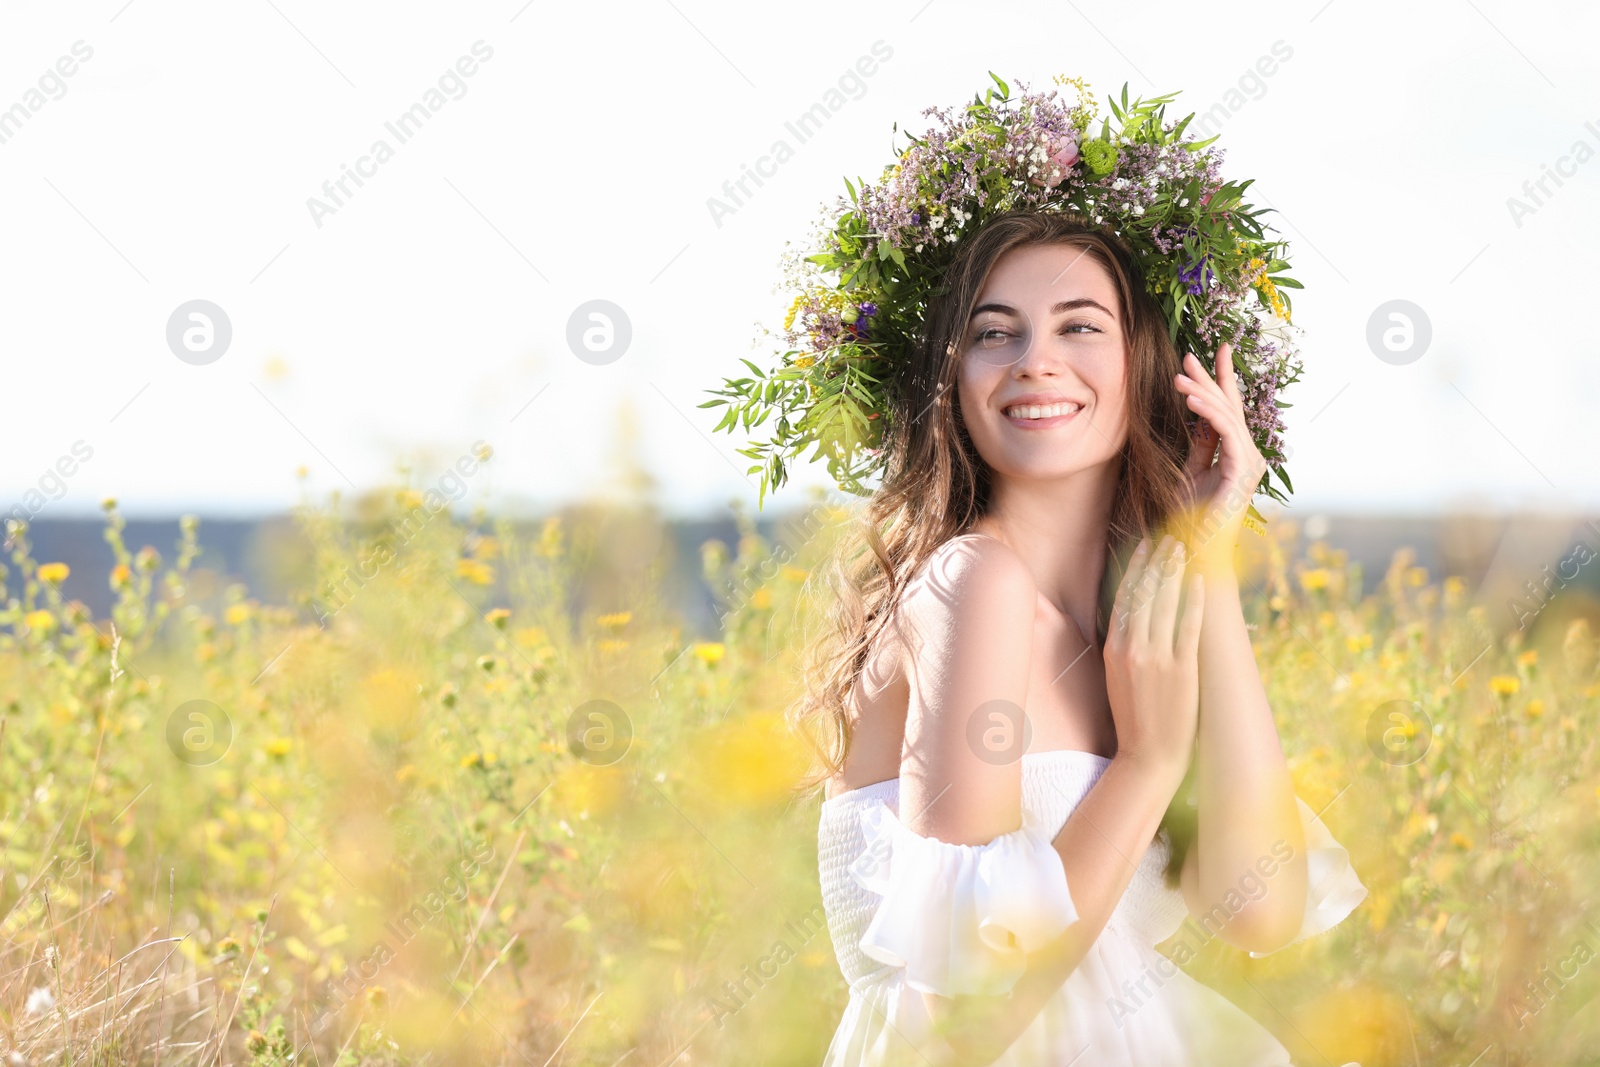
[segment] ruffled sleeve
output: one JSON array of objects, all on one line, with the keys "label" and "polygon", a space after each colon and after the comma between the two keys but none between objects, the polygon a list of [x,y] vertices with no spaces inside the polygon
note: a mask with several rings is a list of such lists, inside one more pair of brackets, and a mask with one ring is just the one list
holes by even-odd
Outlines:
[{"label": "ruffled sleeve", "polygon": [[1025,969],[1026,955],[1057,937],[1078,918],[1051,835],[1025,811],[1023,827],[980,846],[951,844],[919,835],[901,825],[894,811],[880,800],[860,814],[867,847],[848,869],[853,880],[882,898],[860,941],[861,952],[876,961],[905,969],[907,987],[944,996],[1008,993]]},{"label": "ruffled sleeve", "polygon": [[[1369,892],[1354,870],[1347,851],[1303,800],[1296,797],[1305,839],[1307,866],[1307,900],[1301,928],[1293,939],[1277,951],[1330,929],[1348,916]],[[1251,951],[1250,956],[1258,958],[1271,954]]]}]

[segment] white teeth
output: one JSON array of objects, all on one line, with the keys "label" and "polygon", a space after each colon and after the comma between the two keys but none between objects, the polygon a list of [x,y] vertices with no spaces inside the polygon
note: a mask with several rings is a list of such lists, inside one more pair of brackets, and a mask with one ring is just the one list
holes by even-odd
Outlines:
[{"label": "white teeth", "polygon": [[1031,419],[1047,418],[1076,412],[1081,407],[1074,403],[1058,403],[1046,406],[1030,405],[1013,406],[1005,410],[1005,414],[1012,417]]}]

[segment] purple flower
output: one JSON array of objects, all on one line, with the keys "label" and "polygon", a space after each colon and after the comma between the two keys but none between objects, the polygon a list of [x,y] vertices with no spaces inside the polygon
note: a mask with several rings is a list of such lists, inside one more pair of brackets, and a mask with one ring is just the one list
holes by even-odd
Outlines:
[{"label": "purple flower", "polygon": [[[1179,271],[1179,280],[1188,284],[1188,292],[1192,295],[1199,295],[1204,291],[1204,287],[1212,282],[1215,278],[1215,273],[1209,264],[1209,257],[1203,255],[1199,261]],[[1205,276],[1202,280],[1202,269]]]}]

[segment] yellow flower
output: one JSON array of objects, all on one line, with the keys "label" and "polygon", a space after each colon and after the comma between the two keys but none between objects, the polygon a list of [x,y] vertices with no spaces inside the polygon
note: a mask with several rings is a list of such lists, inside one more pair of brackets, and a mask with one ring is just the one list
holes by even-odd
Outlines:
[{"label": "yellow flower", "polygon": [[713,666],[724,658],[725,646],[720,643],[697,643],[693,649],[695,656],[708,666]]},{"label": "yellow flower", "polygon": [[1470,850],[1473,846],[1472,840],[1466,835],[1458,831],[1451,834],[1449,840],[1450,844],[1455,847],[1462,850]]},{"label": "yellow flower", "polygon": [[202,663],[212,661],[216,656],[216,648],[214,644],[210,642],[202,642],[196,649],[196,659]]},{"label": "yellow flower", "polygon": [[497,756],[491,752],[473,752],[462,758],[460,765],[465,768],[476,767],[486,767],[493,764],[497,761]]},{"label": "yellow flower", "polygon": [[1513,695],[1520,689],[1520,682],[1515,676],[1507,675],[1495,675],[1489,681],[1489,689],[1496,695],[1506,697]]},{"label": "yellow flower", "polygon": [[1372,637],[1370,633],[1363,633],[1359,635],[1347,636],[1346,643],[1348,650],[1352,653],[1358,653],[1372,647]]},{"label": "yellow flower", "polygon": [[396,781],[402,785],[407,784],[417,778],[419,774],[418,770],[413,764],[406,764],[396,770],[395,777]]},{"label": "yellow flower", "polygon": [[110,576],[110,584],[112,589],[117,589],[128,583],[131,578],[131,570],[126,564],[118,563],[112,570]]},{"label": "yellow flower", "polygon": [[249,620],[252,615],[251,606],[247,603],[237,603],[229,606],[224,613],[225,622],[230,625],[239,625]]},{"label": "yellow flower", "polygon": [[1426,584],[1428,576],[1427,570],[1419,566],[1415,566],[1407,569],[1405,573],[1405,580],[1408,585],[1415,587],[1419,587]]},{"label": "yellow flower", "polygon": [[422,506],[424,499],[423,494],[413,489],[403,489],[397,492],[397,499],[401,507],[408,511]]},{"label": "yellow flower", "polygon": [[609,639],[603,639],[597,642],[597,647],[599,651],[607,653],[614,652],[620,652],[628,647],[628,641]]},{"label": "yellow flower", "polygon": [[1325,568],[1320,567],[1302,572],[1299,577],[1300,584],[1303,590],[1310,592],[1326,589],[1331,582],[1331,573]]},{"label": "yellow flower", "polygon": [[37,572],[39,580],[49,584],[58,584],[68,577],[70,570],[66,563],[54,562],[40,565]]},{"label": "yellow flower", "polygon": [[486,586],[493,583],[494,577],[492,568],[486,564],[474,559],[459,559],[456,568],[458,576],[463,577],[475,584]]},{"label": "yellow flower", "polygon": [[772,596],[770,589],[763,587],[753,591],[751,598],[751,606],[756,609],[761,610],[767,609],[771,606]]},{"label": "yellow flower", "polygon": [[1517,666],[1528,667],[1534,666],[1538,660],[1538,651],[1530,649],[1523,652],[1518,655],[1516,660]]},{"label": "yellow flower", "polygon": [[808,572],[800,568],[786,565],[780,571],[780,576],[786,580],[797,582],[804,582],[808,576]]},{"label": "yellow flower", "polygon": [[1525,709],[1525,715],[1530,719],[1536,719],[1542,716],[1544,709],[1544,701],[1537,699],[1529,701]]},{"label": "yellow flower", "polygon": [[800,356],[795,361],[793,365],[801,369],[807,369],[815,364],[815,358],[811,356]]},{"label": "yellow flower", "polygon": [[54,615],[46,610],[37,610],[24,615],[24,621],[29,629],[35,629],[46,632],[53,630],[57,627],[57,621]]},{"label": "yellow flower", "polygon": [[495,608],[488,612],[485,617],[489,623],[499,629],[504,629],[505,621],[509,618],[510,614],[509,609],[501,608]]},{"label": "yellow flower", "polygon": [[788,310],[784,320],[784,327],[786,331],[792,329],[794,320],[805,299],[805,294],[803,293],[796,296]]},{"label": "yellow flower", "polygon": [[292,748],[292,742],[290,738],[279,737],[269,740],[264,746],[264,750],[270,757],[279,758],[287,756]]},{"label": "yellow flower", "polygon": [[619,628],[631,621],[631,612],[627,611],[599,615],[596,621],[599,626],[612,629]]},{"label": "yellow flower", "polygon": [[517,629],[514,633],[514,643],[528,647],[533,647],[547,643],[547,633],[542,627],[531,626]]}]

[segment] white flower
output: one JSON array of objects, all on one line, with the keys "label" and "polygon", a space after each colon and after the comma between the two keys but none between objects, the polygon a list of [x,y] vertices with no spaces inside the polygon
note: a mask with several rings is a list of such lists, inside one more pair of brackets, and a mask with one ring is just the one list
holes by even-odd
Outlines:
[{"label": "white flower", "polygon": [[1288,321],[1279,317],[1269,309],[1259,306],[1253,309],[1256,316],[1261,323],[1260,338],[1274,342],[1281,354],[1294,347],[1293,334],[1300,329],[1294,326]]},{"label": "white flower", "polygon": [[25,1004],[25,1010],[28,1015],[39,1015],[48,1011],[55,1005],[55,999],[48,987],[40,986],[30,991]]}]

